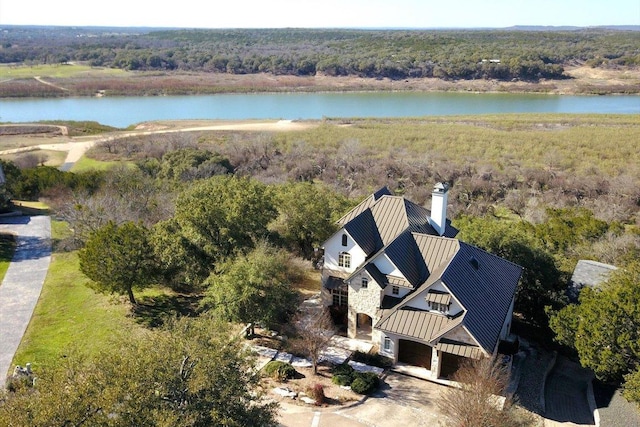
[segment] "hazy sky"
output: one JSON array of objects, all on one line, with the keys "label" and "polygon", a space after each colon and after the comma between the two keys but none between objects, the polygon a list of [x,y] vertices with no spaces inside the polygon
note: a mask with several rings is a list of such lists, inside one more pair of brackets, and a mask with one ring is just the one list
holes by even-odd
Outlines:
[{"label": "hazy sky", "polygon": [[0,0],[0,24],[32,25],[186,27],[223,28],[336,27],[401,27],[418,28],[449,27],[505,27],[515,25],[564,25],[585,26],[608,25],[640,25],[640,0],[385,0],[229,0],[225,1],[205,0],[172,0],[168,1],[116,0],[101,1],[79,0]]}]

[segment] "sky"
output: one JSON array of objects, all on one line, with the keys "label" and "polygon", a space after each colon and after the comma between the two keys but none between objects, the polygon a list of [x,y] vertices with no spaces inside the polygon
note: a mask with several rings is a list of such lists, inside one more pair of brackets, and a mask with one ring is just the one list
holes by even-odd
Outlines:
[{"label": "sky", "polygon": [[565,26],[640,25],[640,0],[372,0],[169,0],[165,1],[119,0],[98,1],[82,0],[0,0],[0,25],[114,26],[125,27],[250,28],[281,28],[286,27],[309,28],[467,28],[504,27],[519,25]]}]

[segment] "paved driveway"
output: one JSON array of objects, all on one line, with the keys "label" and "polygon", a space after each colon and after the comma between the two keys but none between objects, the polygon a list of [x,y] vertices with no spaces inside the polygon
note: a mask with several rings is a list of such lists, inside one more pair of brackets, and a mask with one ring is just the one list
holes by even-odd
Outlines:
[{"label": "paved driveway", "polygon": [[588,384],[592,379],[592,374],[587,370],[563,356],[559,355],[557,361],[548,378],[545,387],[545,399],[546,403],[545,420],[545,426],[549,427],[562,426],[595,425],[593,414],[588,399]]},{"label": "paved driveway", "polygon": [[359,403],[345,409],[304,407],[286,403],[282,405],[279,421],[283,427],[328,427],[339,426],[343,427],[378,426],[382,427],[437,426],[442,417],[436,406],[436,402],[439,395],[447,387],[445,386],[395,373],[389,373],[384,380],[384,384],[379,392]]},{"label": "paved driveway", "polygon": [[0,231],[13,233],[17,235],[17,244],[13,259],[0,286],[0,388],[4,387],[6,376],[10,369],[12,360],[30,320],[41,291],[50,264],[51,248],[51,233],[50,218],[46,216],[19,217],[0,218]]}]

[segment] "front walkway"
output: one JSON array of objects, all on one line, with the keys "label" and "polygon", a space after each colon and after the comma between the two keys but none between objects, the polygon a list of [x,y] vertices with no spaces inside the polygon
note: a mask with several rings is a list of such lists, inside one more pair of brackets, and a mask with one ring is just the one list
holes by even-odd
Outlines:
[{"label": "front walkway", "polygon": [[12,360],[26,330],[37,302],[49,267],[51,255],[51,227],[50,218],[46,216],[20,216],[16,217],[0,218],[0,231],[17,234],[17,244],[13,259],[0,286],[0,353],[0,388],[4,387],[7,375],[11,368]]}]

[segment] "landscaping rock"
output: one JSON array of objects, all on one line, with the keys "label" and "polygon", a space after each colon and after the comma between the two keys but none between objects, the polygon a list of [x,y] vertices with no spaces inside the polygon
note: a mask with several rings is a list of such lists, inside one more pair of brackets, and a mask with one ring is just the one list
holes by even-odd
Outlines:
[{"label": "landscaping rock", "polygon": [[354,361],[349,361],[348,364],[349,365],[356,371],[361,372],[372,372],[378,375],[379,376],[383,373],[384,369],[378,367],[367,365],[363,363]]}]

